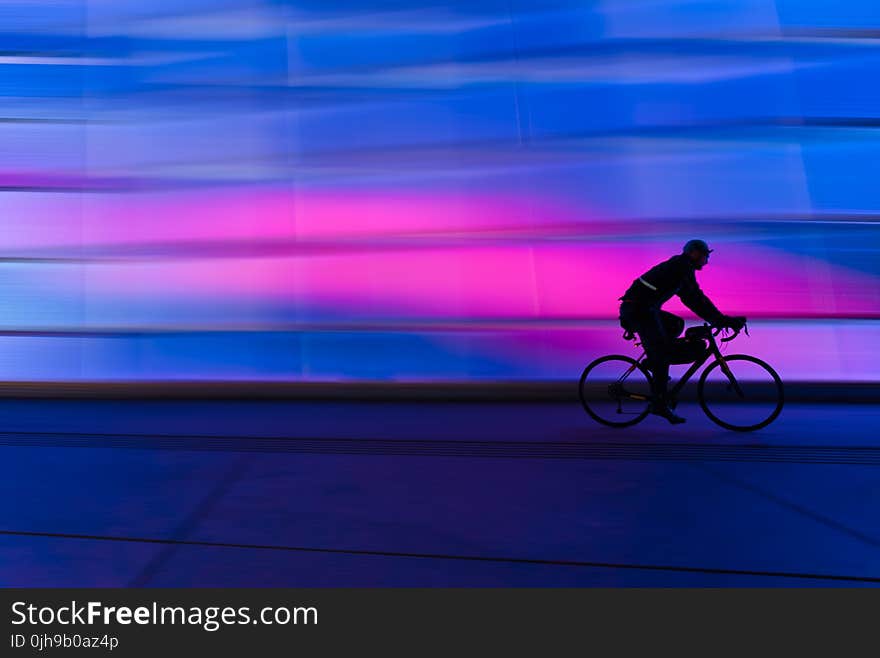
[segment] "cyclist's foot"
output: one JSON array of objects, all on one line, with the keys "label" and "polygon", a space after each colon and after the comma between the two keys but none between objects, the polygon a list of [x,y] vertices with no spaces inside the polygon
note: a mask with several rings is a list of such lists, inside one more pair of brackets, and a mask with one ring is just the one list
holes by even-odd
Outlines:
[{"label": "cyclist's foot", "polygon": [[672,424],[678,424],[686,422],[686,419],[678,415],[670,408],[666,402],[654,402],[651,407],[651,413],[665,418]]}]

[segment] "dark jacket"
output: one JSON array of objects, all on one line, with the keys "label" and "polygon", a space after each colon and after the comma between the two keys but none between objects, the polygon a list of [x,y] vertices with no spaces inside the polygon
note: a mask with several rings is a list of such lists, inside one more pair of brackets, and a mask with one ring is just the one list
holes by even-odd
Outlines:
[{"label": "dark jacket", "polygon": [[700,317],[711,323],[715,323],[722,317],[721,313],[700,288],[696,280],[694,266],[686,255],[680,254],[656,265],[634,281],[621,299],[625,303],[630,302],[638,308],[657,310],[674,295],[678,295],[684,304]]}]

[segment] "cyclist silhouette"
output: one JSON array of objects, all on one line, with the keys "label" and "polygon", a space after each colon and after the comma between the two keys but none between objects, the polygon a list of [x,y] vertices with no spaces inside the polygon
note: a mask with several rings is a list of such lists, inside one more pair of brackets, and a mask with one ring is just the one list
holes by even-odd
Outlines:
[{"label": "cyclist silhouette", "polygon": [[703,268],[708,262],[709,255],[712,251],[704,240],[690,240],[685,244],[682,253],[658,264],[636,279],[621,298],[620,315],[620,324],[626,331],[638,334],[647,356],[647,366],[652,373],[652,394],[651,413],[662,416],[673,424],[685,422],[684,418],[678,415],[670,408],[667,393],[669,367],[674,350],[676,340],[684,328],[684,319],[669,312],[661,310],[661,306],[674,295],[678,295],[685,305],[704,320],[718,327],[738,329],[745,325],[746,318],[739,316],[729,316],[722,314],[700,288],[696,280],[695,271]]}]

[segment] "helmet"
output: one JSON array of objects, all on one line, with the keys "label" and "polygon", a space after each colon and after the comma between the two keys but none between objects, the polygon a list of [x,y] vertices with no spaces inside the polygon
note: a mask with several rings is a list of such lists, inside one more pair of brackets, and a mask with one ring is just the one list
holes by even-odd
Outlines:
[{"label": "helmet", "polygon": [[715,250],[710,249],[705,241],[698,239],[692,239],[685,244],[683,248],[683,253],[688,253],[693,250],[699,251],[707,255]]}]

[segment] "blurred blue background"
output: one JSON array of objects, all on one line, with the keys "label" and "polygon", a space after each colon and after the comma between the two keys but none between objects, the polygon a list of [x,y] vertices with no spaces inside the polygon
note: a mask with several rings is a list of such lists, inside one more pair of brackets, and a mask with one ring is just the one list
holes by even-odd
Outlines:
[{"label": "blurred blue background", "polygon": [[752,317],[753,337],[737,348],[765,357],[789,380],[879,381],[880,203],[875,171],[880,149],[880,10],[875,2],[795,0],[675,1],[670,0],[405,2],[182,0],[9,1],[0,7],[0,380],[546,380],[575,378],[585,363],[603,352],[627,350],[616,323],[617,300],[633,278],[695,236],[707,239],[716,250],[701,284],[723,311]]}]

